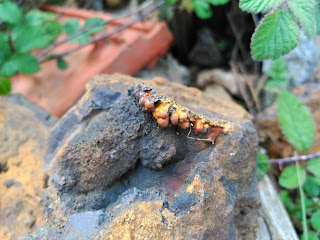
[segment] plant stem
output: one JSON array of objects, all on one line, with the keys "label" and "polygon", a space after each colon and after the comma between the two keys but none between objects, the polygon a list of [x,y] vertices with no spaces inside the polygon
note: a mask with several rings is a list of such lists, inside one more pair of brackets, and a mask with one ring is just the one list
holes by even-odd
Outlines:
[{"label": "plant stem", "polygon": [[[55,42],[38,53],[35,56],[38,61],[40,58],[48,53],[60,45],[78,36],[83,33],[87,32],[93,28],[97,27],[98,26],[105,25],[123,18],[130,16],[129,12],[126,13],[115,17],[101,22],[96,24],[93,24],[69,36],[65,38]],[[137,13],[144,10],[145,9],[150,6],[147,4],[141,4],[137,9],[136,11]],[[41,63],[55,58],[49,58],[51,59],[47,59],[40,61],[39,62]],[[160,4],[164,4],[164,1],[159,1],[158,5]],[[131,24],[126,26],[127,27],[137,22],[136,20],[135,22]],[[116,33],[117,32],[112,32],[112,34]],[[89,44],[93,42],[91,40]],[[87,43],[86,45],[82,45],[84,46],[88,45]],[[106,36],[109,37],[109,36],[110,35]],[[139,21],[141,20],[140,18]]]},{"label": "plant stem", "polygon": [[308,240],[308,234],[307,223],[306,212],[305,199],[304,192],[302,187],[300,175],[300,171],[298,169],[298,161],[296,161],[296,167],[298,179],[299,187],[299,192],[301,200],[301,206],[303,221],[303,240]]},{"label": "plant stem", "polygon": [[311,159],[318,158],[320,157],[320,152],[318,152],[318,153],[306,155],[292,157],[276,159],[270,159],[270,163],[273,164],[281,164],[291,162],[302,161],[306,161]]}]

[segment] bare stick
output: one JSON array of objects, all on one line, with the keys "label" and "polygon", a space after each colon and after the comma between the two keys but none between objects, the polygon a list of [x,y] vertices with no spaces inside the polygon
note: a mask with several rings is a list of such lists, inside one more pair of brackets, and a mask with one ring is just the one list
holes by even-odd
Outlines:
[{"label": "bare stick", "polygon": [[191,131],[191,127],[194,125],[190,124],[189,132],[188,133],[187,138],[200,141],[209,141],[213,144],[214,144],[214,140],[210,139],[204,139],[198,138],[190,137]]},{"label": "bare stick", "polygon": [[313,154],[305,155],[294,157],[285,158],[277,159],[270,159],[270,163],[275,164],[281,164],[290,162],[301,161],[306,161],[311,159],[318,158],[320,157],[320,152]]},{"label": "bare stick", "polygon": [[[43,56],[48,53],[52,50],[56,48],[58,46],[78,36],[83,33],[87,32],[92,29],[98,26],[106,25],[107,24],[113,22],[122,18],[129,17],[130,15],[130,13],[125,13],[125,14],[117,16],[113,18],[106,20],[103,21],[99,23],[93,24],[71,35],[65,38],[60,40],[53,43],[49,46],[45,48],[41,51],[35,56],[38,61],[42,56]],[[137,11],[138,12],[143,10],[150,6],[147,4],[141,4]],[[160,1],[159,4],[161,3],[162,6],[163,2],[164,1]]]}]

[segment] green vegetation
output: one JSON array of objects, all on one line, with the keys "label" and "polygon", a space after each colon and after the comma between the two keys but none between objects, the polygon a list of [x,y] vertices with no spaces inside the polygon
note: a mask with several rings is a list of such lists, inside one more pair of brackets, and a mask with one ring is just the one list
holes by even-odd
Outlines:
[{"label": "green vegetation", "polygon": [[[96,26],[104,20],[97,18],[88,19],[82,29],[77,19],[70,19],[63,27],[56,19],[56,14],[48,13],[37,10],[32,10],[26,13],[23,8],[18,6],[13,2],[9,0],[0,2],[0,21],[2,21],[2,29],[0,33],[0,94],[8,94],[11,90],[10,77],[14,76],[16,73],[31,74],[38,72],[40,69],[40,62],[34,53],[34,50],[47,47],[52,44],[63,31],[70,35],[76,34],[84,29],[89,30],[74,37],[70,38],[70,42],[78,42],[84,45],[92,39],[91,35],[99,32],[104,29],[104,25]],[[60,56],[57,60],[57,66],[62,70],[67,68],[67,64]]]},{"label": "green vegetation", "polygon": [[[285,189],[280,192],[280,196],[291,218],[302,223],[303,234],[301,235],[301,239],[307,240],[320,238],[316,235],[320,230],[320,158],[315,158],[308,161],[306,165],[296,162],[296,165],[291,165],[284,168],[279,178],[279,185]],[[308,150],[313,143],[315,131],[313,119],[309,110],[300,100],[290,93],[286,91],[282,91],[278,99],[278,106],[277,113],[282,131],[289,143],[293,145],[295,149],[302,153]],[[261,179],[261,173],[266,173],[268,165],[266,156],[258,154],[257,158],[258,166],[258,175]]]}]

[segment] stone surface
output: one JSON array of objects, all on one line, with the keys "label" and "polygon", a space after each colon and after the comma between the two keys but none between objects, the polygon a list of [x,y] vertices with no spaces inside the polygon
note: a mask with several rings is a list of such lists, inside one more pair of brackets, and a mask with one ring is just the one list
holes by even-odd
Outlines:
[{"label": "stone surface", "polygon": [[27,233],[32,233],[40,227],[44,222],[42,214],[43,206],[43,192],[46,182],[46,176],[43,170],[45,146],[50,127],[54,124],[55,120],[44,111],[22,97],[18,95],[13,95],[6,97],[0,97],[0,177],[0,239],[19,239]]},{"label": "stone surface", "polygon": [[[120,75],[102,75],[93,79],[87,86],[87,91],[77,104],[65,114],[55,126],[50,137],[46,161],[46,170],[49,176],[44,202],[47,223],[33,235],[27,235],[23,239],[216,239],[255,239],[257,228],[257,215],[258,205],[257,194],[256,161],[257,135],[247,113],[241,107],[230,101],[213,96],[206,95],[199,90],[163,80],[148,81]],[[179,127],[170,124],[167,128],[160,127],[150,112],[143,110],[134,95],[138,85],[143,82],[153,88],[158,95],[171,100],[195,113],[202,114],[212,125],[222,127],[225,133],[218,136],[214,145],[197,139],[200,135],[196,135],[192,129],[183,130]]]},{"label": "stone surface", "polygon": [[170,81],[175,82],[189,86],[191,82],[191,77],[188,68],[181,64],[169,53],[164,57],[162,57],[158,59],[158,61],[154,67],[150,68],[145,68],[141,70],[136,74],[135,73],[135,77],[146,79],[151,79],[159,76],[167,79]]},{"label": "stone surface", "polygon": [[[258,115],[257,120],[256,127],[259,131],[259,137],[261,142],[264,142],[265,147],[268,151],[268,154],[273,158],[292,157],[294,149],[286,140],[284,136],[281,131],[278,119],[276,113],[277,105],[275,102],[273,105],[266,109],[260,114]],[[292,91],[303,103],[307,105],[311,112],[315,125],[315,138],[313,144],[310,149],[305,153],[315,153],[320,151],[320,98],[319,94],[320,90],[320,83],[309,83],[298,86]]]}]

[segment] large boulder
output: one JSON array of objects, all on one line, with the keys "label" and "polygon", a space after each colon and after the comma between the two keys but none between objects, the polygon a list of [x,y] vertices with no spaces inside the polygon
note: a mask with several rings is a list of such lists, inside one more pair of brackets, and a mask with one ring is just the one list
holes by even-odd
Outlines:
[{"label": "large boulder", "polygon": [[0,239],[19,239],[26,234],[35,232],[38,228],[44,224],[44,219],[42,214],[43,206],[43,193],[46,183],[46,176],[43,170],[44,158],[46,143],[50,128],[56,121],[43,110],[19,95],[12,95],[7,97],[0,97],[0,201]]},{"label": "large boulder", "polygon": [[[55,126],[50,137],[46,161],[46,170],[49,176],[44,202],[47,223],[33,235],[28,235],[23,239],[220,239],[255,239],[257,228],[257,211],[258,207],[257,192],[256,163],[257,135],[246,111],[235,103],[212,96],[206,95],[197,89],[187,87],[158,78],[148,81],[120,75],[101,75],[92,80],[87,87],[87,91],[75,106],[63,116]],[[167,127],[162,127],[167,120],[154,118],[155,112],[146,110],[140,106],[147,103],[140,98],[146,96],[157,105],[164,107],[163,102],[170,102],[170,115],[179,108],[188,113],[187,125],[181,124],[185,130],[170,123]],[[204,122],[197,122],[200,118]]]}]

